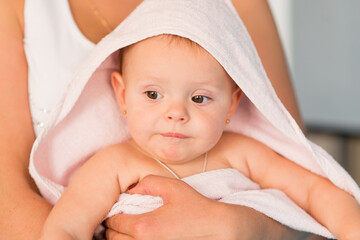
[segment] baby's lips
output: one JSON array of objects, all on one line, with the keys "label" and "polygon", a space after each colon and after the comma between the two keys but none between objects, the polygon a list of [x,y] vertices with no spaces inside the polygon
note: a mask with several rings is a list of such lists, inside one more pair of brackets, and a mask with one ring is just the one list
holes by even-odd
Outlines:
[{"label": "baby's lips", "polygon": [[180,133],[170,132],[161,134],[163,137],[170,137],[183,139],[188,137]]}]

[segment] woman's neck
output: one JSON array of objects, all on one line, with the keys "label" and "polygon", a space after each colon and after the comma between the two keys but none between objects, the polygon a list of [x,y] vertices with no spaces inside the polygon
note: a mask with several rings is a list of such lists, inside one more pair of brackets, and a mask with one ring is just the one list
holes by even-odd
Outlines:
[{"label": "woman's neck", "polygon": [[142,1],[140,0],[68,0],[71,11],[74,19],[78,27],[83,34],[87,38],[92,42],[97,43],[124,20]]}]

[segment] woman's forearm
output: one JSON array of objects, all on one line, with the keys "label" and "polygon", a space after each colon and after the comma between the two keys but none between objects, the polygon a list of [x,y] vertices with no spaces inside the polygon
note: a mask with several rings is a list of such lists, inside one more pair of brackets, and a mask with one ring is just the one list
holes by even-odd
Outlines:
[{"label": "woman's forearm", "polygon": [[21,176],[19,172],[15,172],[12,175],[7,168],[3,167],[0,173],[1,178],[0,185],[1,189],[0,198],[0,219],[1,239],[38,239],[42,227],[45,220],[51,209],[51,205],[45,201],[42,197],[31,188],[27,177]]},{"label": "woman's forearm", "polygon": [[[24,130],[22,133],[22,140],[11,139],[11,136],[4,136],[8,141],[0,141],[0,170],[0,227],[1,239],[38,239],[42,227],[45,220],[51,209],[51,205],[44,200],[40,195],[28,171],[28,161],[30,153],[32,139],[31,134],[27,135]],[[6,131],[2,131],[3,137]],[[26,142],[24,139],[28,139]]]},{"label": "woman's forearm", "polygon": [[35,139],[29,106],[27,61],[25,55],[23,37],[24,23],[23,19],[24,5],[24,0],[16,1],[4,0],[0,2],[0,16],[4,20],[0,22],[0,121],[0,235],[0,239],[38,239],[43,223],[49,212],[51,207],[37,192],[36,188],[28,172],[29,158],[32,145]]},{"label": "woman's forearm", "polygon": [[[0,126],[0,131],[2,134],[0,141],[0,175],[0,230],[2,239],[38,239],[40,231],[45,220],[50,211],[51,207],[39,194],[35,185],[29,173],[28,169],[30,150],[34,137],[31,129],[25,127],[13,128],[6,127],[7,121],[3,118],[1,122],[5,125]],[[27,121],[19,122],[20,127],[26,125]]]},{"label": "woman's forearm", "polygon": [[[278,222],[255,210],[244,206],[228,204],[224,204],[224,209],[223,213],[229,223],[231,228],[235,228],[235,226],[231,226],[233,224],[237,224],[238,231],[236,232],[236,236],[234,236],[230,239],[238,239],[267,240],[325,240],[325,238],[308,233],[295,230],[288,227]],[[245,214],[245,218],[243,217]]]}]

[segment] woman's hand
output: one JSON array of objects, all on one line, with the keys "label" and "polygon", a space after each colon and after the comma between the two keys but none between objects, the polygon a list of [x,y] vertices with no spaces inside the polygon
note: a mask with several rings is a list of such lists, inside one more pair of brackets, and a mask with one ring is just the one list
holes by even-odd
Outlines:
[{"label": "woman's hand", "polygon": [[294,231],[249,208],[241,206],[221,203],[210,200],[200,194],[184,182],[179,180],[156,176],[147,176],[135,187],[129,191],[133,194],[138,194],[160,196],[164,202],[163,206],[151,212],[139,215],[130,215],[122,214],[116,215],[106,221],[108,229],[106,233],[107,239],[112,240],[138,239],[142,240],[159,239],[225,239],[227,240],[236,239],[305,239],[306,234]]},{"label": "woman's hand", "polygon": [[[182,181],[158,176],[147,176],[135,187],[129,191],[132,194],[138,194],[160,196],[164,202],[163,206],[151,212],[139,215],[128,215],[122,214],[114,216],[106,221],[107,226],[111,229],[107,231],[107,239],[195,239],[199,238],[204,239],[219,239],[219,235],[223,232],[219,225],[223,221],[218,221],[218,212],[221,204],[214,202],[202,196],[192,188]],[[122,236],[123,233],[131,236],[131,238]],[[117,235],[115,231],[122,233]]]}]

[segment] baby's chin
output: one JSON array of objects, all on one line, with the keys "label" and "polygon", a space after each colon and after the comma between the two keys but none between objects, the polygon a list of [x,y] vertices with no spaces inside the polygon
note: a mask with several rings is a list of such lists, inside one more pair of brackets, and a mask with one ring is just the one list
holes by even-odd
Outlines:
[{"label": "baby's chin", "polygon": [[160,153],[158,154],[159,156],[159,160],[167,164],[175,164],[173,165],[179,164],[183,164],[191,161],[195,159],[201,155],[201,153],[195,153],[194,151],[183,149],[172,149],[168,148],[166,149],[162,149]]},{"label": "baby's chin", "polygon": [[158,155],[161,160],[165,163],[174,164],[178,164],[185,163],[187,160],[187,156],[177,149],[171,148],[164,148],[166,149],[161,149],[161,150]]},{"label": "baby's chin", "polygon": [[201,144],[197,143],[191,138],[179,138],[173,137],[175,138],[163,138],[160,140],[154,141],[151,139],[147,142],[142,142],[137,145],[144,151],[145,155],[147,155],[164,163],[169,164],[182,164],[187,162],[193,160],[203,154],[206,151],[201,151],[203,147]]}]

